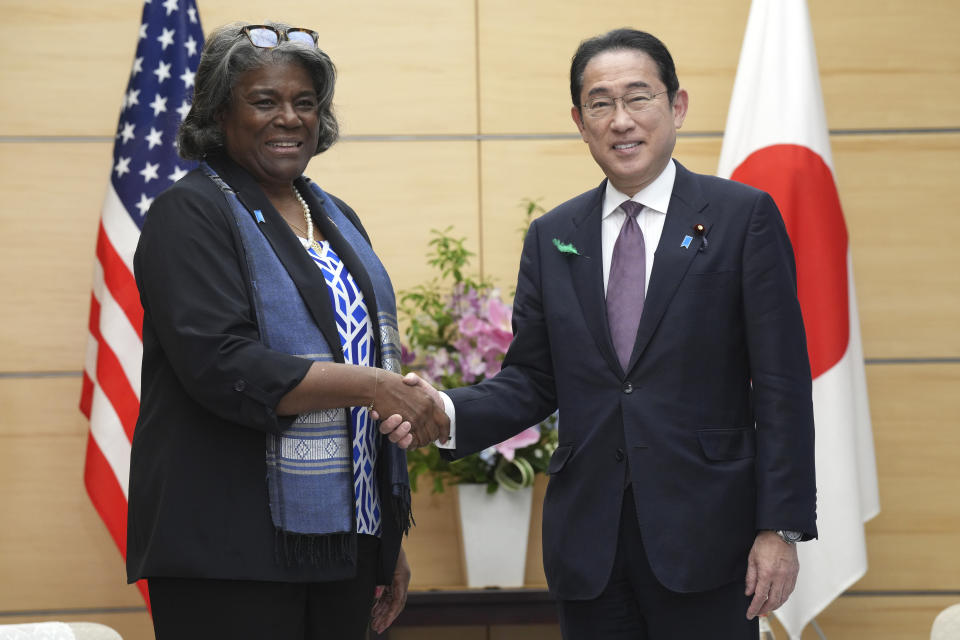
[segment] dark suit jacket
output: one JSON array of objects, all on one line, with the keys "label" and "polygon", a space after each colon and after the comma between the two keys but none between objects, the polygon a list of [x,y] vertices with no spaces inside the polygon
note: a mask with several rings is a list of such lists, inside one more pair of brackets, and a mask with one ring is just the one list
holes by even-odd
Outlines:
[{"label": "dark suit jacket", "polygon": [[[667,588],[680,592],[703,591],[744,578],[748,553],[758,529],[792,529],[816,536],[811,381],[802,319],[796,294],[793,252],[779,212],[769,195],[739,183],[691,173],[678,164],[675,185],[656,254],[635,347],[626,372],[620,366],[609,335],[602,278],[601,207],[606,183],[557,207],[532,224],[524,244],[514,305],[514,338],[500,374],[478,385],[450,391],[456,410],[457,457],[501,441],[559,408],[559,445],[550,462],[543,518],[544,565],[550,590],[561,599],[595,598],[606,584],[614,559],[620,513],[628,470],[644,544],[653,571]],[[559,252],[553,240],[574,244],[580,255]],[[706,229],[701,237],[693,228],[699,223]],[[682,247],[684,236],[692,236],[689,248]]]},{"label": "dark suit jacket", "polygon": [[[300,382],[312,362],[268,349],[261,344],[249,279],[236,224],[220,189],[198,169],[159,196],[147,216],[133,264],[144,312],[141,410],[132,441],[128,512],[127,567],[129,581],[153,576],[280,581],[316,581],[353,576],[356,568],[349,563],[293,568],[277,558],[277,539],[269,512],[265,456],[265,432],[275,432],[289,425],[293,419],[276,416],[273,409],[281,397]],[[209,162],[249,209],[261,209],[265,219],[262,228],[288,270],[338,362],[344,362],[325,279],[250,175],[224,156],[214,156]],[[319,226],[362,289],[376,328],[373,289],[360,261],[325,214],[319,200],[302,188]],[[379,473],[383,528],[379,577],[382,585],[390,582],[401,539],[391,508],[391,482],[386,473]],[[354,211],[337,199],[338,207],[364,232]]]}]

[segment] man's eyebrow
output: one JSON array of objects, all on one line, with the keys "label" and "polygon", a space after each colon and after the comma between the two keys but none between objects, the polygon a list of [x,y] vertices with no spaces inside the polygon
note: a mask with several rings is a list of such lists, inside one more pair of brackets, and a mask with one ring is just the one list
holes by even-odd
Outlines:
[{"label": "man's eyebrow", "polygon": [[[606,87],[595,87],[588,92],[588,97],[599,95],[610,95],[611,93],[610,89]],[[648,89],[652,86],[643,81],[635,81],[628,84],[626,88],[629,90],[638,89]]]}]

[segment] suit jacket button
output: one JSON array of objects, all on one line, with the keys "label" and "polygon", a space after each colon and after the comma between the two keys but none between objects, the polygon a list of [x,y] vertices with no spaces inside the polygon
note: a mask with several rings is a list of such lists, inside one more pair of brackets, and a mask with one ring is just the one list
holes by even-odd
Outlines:
[{"label": "suit jacket button", "polygon": [[240,379],[235,382],[233,386],[234,390],[240,392],[244,391],[246,387],[246,382],[242,379]]},{"label": "suit jacket button", "polygon": [[615,456],[616,461],[619,462],[623,460],[625,455],[623,449],[619,447],[616,451]]},{"label": "suit jacket button", "polygon": [[633,386],[631,382],[627,381],[623,386],[622,389],[623,393],[627,394],[631,394],[633,391]]}]

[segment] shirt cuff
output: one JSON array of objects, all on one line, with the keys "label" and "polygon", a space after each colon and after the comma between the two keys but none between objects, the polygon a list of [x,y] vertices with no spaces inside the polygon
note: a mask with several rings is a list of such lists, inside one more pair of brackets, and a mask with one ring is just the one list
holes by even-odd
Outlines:
[{"label": "shirt cuff", "polygon": [[452,450],[456,448],[455,439],[456,424],[455,407],[448,395],[441,391],[439,393],[444,405],[444,410],[450,422],[449,433],[449,438],[445,444],[438,441],[434,443],[439,449],[443,449]]}]

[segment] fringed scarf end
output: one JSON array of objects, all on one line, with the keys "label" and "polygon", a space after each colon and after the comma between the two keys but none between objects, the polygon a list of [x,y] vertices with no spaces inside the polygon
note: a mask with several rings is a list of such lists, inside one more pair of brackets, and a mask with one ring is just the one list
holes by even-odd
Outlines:
[{"label": "fringed scarf end", "polygon": [[394,485],[393,506],[393,512],[397,529],[406,537],[409,533],[410,528],[416,524],[412,513],[412,499],[409,485],[398,483]]},{"label": "fringed scarf end", "polygon": [[340,533],[319,535],[301,534],[275,529],[275,557],[278,564],[284,564],[289,567],[297,565],[303,566],[308,565],[319,567],[347,564],[356,564],[357,556],[357,534]]}]

